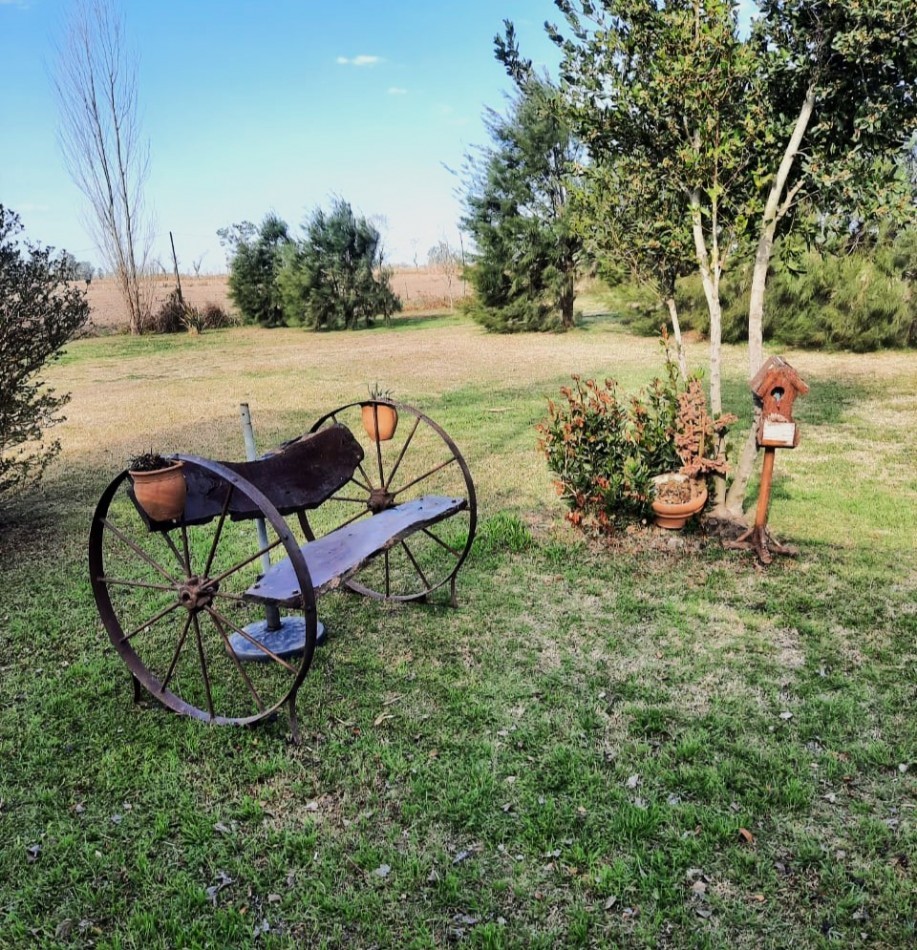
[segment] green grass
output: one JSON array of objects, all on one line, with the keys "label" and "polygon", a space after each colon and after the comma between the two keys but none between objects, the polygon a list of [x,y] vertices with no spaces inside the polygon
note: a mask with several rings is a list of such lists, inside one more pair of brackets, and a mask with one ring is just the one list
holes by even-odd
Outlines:
[{"label": "green grass", "polygon": [[[74,347],[53,382],[74,392],[62,458],[42,491],[4,512],[0,576],[0,947],[440,946],[456,942],[481,948],[580,946],[908,946],[917,939],[915,659],[917,580],[914,465],[907,436],[917,422],[917,382],[907,358],[787,354],[812,386],[800,409],[802,444],[779,456],[771,520],[775,534],[802,547],[801,557],[758,570],[749,558],[643,531],[608,549],[569,534],[534,446],[533,424],[570,368],[612,374],[633,386],[650,376],[657,346],[595,319],[587,331],[552,339],[552,351],[535,358],[541,340],[490,341],[461,321],[355,335],[233,330],[182,341],[88,340]],[[237,458],[235,403],[249,396],[263,439],[288,436],[335,402],[340,378],[357,400],[376,377],[442,422],[468,456],[480,490],[481,531],[459,585],[460,606],[391,606],[338,594],[321,599],[320,612],[331,633],[301,690],[303,745],[289,745],[285,718],[253,730],[213,729],[132,699],[127,676],[98,621],[85,566],[85,535],[94,501],[136,439]],[[728,351],[727,403],[746,414],[741,352]],[[135,402],[146,392],[167,404],[164,421],[150,430]],[[401,365],[364,349],[397,339],[413,346]],[[512,370],[502,378],[476,355],[494,347]],[[216,389],[226,412],[207,401]]]}]

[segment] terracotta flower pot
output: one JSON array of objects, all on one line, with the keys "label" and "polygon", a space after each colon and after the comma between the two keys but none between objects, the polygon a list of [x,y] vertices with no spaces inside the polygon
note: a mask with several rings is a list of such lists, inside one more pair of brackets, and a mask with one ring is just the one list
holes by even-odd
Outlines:
[{"label": "terracotta flower pot", "polygon": [[393,405],[377,402],[361,404],[362,408],[362,422],[365,430],[369,437],[375,441],[388,441],[392,439],[396,430],[398,419],[397,409]]},{"label": "terracotta flower pot", "polygon": [[704,483],[681,474],[671,474],[654,477],[657,495],[652,502],[652,509],[655,515],[654,522],[659,527],[672,530],[678,530],[684,527],[688,519],[702,510],[707,501],[708,493]]},{"label": "terracotta flower pot", "polygon": [[134,497],[152,521],[169,521],[181,517],[185,504],[187,489],[182,469],[183,463],[179,461],[166,468],[153,471],[129,471],[133,486]]}]

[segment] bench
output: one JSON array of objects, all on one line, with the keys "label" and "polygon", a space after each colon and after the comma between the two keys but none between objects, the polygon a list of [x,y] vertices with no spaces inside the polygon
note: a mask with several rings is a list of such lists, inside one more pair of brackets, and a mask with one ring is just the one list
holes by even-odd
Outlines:
[{"label": "bench", "polygon": [[[137,499],[129,472],[120,472],[104,491],[94,514],[89,541],[90,578],[99,614],[112,644],[131,672],[136,700],[143,689],[172,711],[215,724],[251,724],[273,717],[283,704],[288,708],[293,738],[298,741],[297,693],[312,662],[321,631],[316,604],[321,596],[336,589],[389,602],[425,602],[446,591],[450,605],[456,605],[456,579],[470,549],[476,527],[476,497],[468,466],[450,437],[431,419],[413,407],[380,401],[340,407],[317,421],[309,432],[250,462],[217,461],[185,453],[171,457],[182,464],[186,495],[181,516],[163,522],[150,517]],[[397,410],[400,428],[389,442],[377,435],[378,427],[360,423],[367,404],[375,416],[383,405]]]}]

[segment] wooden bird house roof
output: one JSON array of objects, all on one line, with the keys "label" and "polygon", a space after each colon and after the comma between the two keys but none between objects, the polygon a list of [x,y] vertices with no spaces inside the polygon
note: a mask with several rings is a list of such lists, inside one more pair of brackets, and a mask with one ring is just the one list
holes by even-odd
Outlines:
[{"label": "wooden bird house roof", "polygon": [[750,382],[750,387],[755,394],[761,398],[777,386],[792,387],[798,395],[804,395],[809,392],[809,387],[789,363],[779,356],[771,356],[762,366]]}]

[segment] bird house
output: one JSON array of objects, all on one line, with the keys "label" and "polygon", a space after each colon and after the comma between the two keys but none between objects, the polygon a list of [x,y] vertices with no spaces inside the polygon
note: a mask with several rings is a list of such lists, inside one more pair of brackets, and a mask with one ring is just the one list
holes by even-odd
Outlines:
[{"label": "bird house", "polygon": [[792,408],[796,397],[808,393],[809,387],[789,364],[778,355],[768,359],[751,381],[750,386],[761,405],[761,416],[757,432],[758,446],[795,448],[799,441],[799,431],[792,415]]}]

